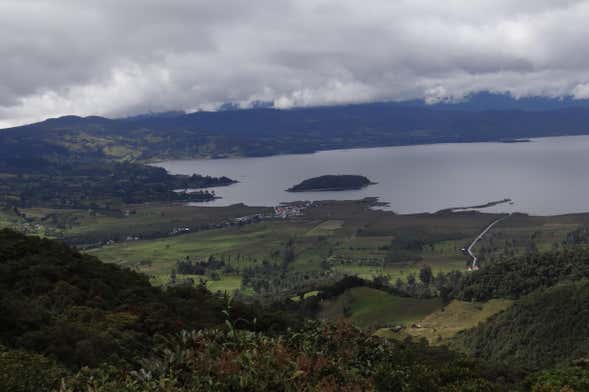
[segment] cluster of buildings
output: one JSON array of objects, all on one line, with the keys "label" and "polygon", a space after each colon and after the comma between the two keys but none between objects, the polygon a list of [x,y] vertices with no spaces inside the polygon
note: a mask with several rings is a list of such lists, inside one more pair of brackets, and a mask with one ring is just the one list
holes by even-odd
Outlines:
[{"label": "cluster of buildings", "polygon": [[254,223],[265,219],[272,218],[261,214],[255,214],[253,215],[245,216],[236,218],[232,221],[235,223],[239,224],[243,224]]},{"label": "cluster of buildings", "polygon": [[236,218],[231,223],[243,224],[259,222],[259,221],[273,219],[286,219],[292,217],[297,217],[303,215],[303,210],[311,206],[313,204],[310,202],[296,202],[292,203],[284,203],[274,207],[274,213],[269,215],[260,214],[260,213],[252,215]]},{"label": "cluster of buildings", "polygon": [[307,201],[305,202],[299,202],[284,204],[274,207],[274,213],[276,218],[286,219],[290,217],[295,217],[303,215],[303,210],[311,206],[313,204]]},{"label": "cluster of buildings", "polygon": [[192,230],[188,227],[176,227],[178,228],[173,228],[170,233],[171,236],[181,234],[190,233],[191,231]]},{"label": "cluster of buildings", "polygon": [[[201,226],[200,230],[205,229],[214,229],[228,227],[236,225],[242,225],[260,222],[264,220],[279,219],[285,219],[302,216],[305,209],[313,206],[313,203],[307,201],[303,202],[285,203],[275,207],[274,208],[273,214],[263,214],[259,213],[235,218],[214,224],[210,224],[203,228]],[[170,236],[185,234],[190,233],[194,230],[189,227],[174,227],[169,233]],[[139,236],[127,236],[124,241],[137,241],[141,239]],[[115,243],[114,239],[105,242],[106,245],[111,245]],[[126,217],[128,212],[130,214],[136,213],[133,211],[124,211]]]}]

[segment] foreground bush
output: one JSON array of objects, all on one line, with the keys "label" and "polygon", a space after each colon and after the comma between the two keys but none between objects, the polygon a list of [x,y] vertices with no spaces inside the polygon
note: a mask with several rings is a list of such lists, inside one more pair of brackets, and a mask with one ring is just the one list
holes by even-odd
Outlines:
[{"label": "foreground bush", "polygon": [[163,341],[154,351],[153,355],[145,359],[140,370],[128,373],[122,372],[83,370],[63,384],[61,392],[86,391],[100,392],[129,391],[167,391],[171,392],[198,391],[358,391],[372,390],[393,391],[504,391],[510,383],[506,373],[489,370],[466,358],[442,348],[432,348],[420,343],[390,341],[368,335],[347,324],[329,325],[313,324],[298,332],[291,332],[279,337],[269,337],[259,333],[234,330],[230,324],[226,331],[212,329],[193,332],[183,332],[175,338]]},{"label": "foreground bush", "polygon": [[11,350],[4,347],[0,346],[0,391],[7,392],[13,392],[48,391],[57,387],[62,379],[67,374],[64,368],[60,366],[53,361],[41,355],[17,350]]}]

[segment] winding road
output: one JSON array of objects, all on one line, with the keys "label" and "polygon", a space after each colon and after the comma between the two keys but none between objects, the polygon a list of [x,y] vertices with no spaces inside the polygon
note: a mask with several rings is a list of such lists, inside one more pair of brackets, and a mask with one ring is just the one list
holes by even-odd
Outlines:
[{"label": "winding road", "polygon": [[495,225],[511,216],[511,212],[509,215],[505,216],[494,221],[487,226],[474,240],[466,249],[467,253],[471,256],[473,260],[472,261],[471,269],[474,270],[478,269],[477,262],[477,256],[472,252],[472,248],[475,246],[478,241],[482,239],[487,232]]}]

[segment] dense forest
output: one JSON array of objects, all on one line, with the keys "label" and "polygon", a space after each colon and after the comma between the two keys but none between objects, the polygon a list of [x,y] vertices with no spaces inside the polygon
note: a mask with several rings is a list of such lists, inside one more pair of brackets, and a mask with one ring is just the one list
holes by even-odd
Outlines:
[{"label": "dense forest", "polygon": [[125,162],[102,160],[91,161],[77,160],[63,162],[49,159],[33,160],[23,165],[11,161],[4,155],[0,160],[0,204],[19,207],[92,208],[110,209],[126,204],[156,201],[208,201],[214,199],[215,195],[206,189],[188,192],[183,190],[229,185],[235,182],[225,177],[218,178],[196,175],[189,176],[171,175],[161,168]]},{"label": "dense forest", "polygon": [[316,191],[329,191],[350,190],[359,189],[367,186],[373,183],[369,179],[363,176],[355,175],[325,175],[304,180],[300,183],[295,185],[288,189],[288,191],[293,192]]},{"label": "dense forest", "polygon": [[[106,264],[93,257],[81,253],[56,241],[24,236],[8,230],[1,230],[0,238],[0,343],[11,347],[45,353],[72,368],[82,365],[95,366],[105,361],[122,364],[135,362],[150,344],[156,334],[178,332],[183,329],[192,329],[223,326],[225,319],[221,311],[226,310],[226,298],[215,296],[202,287],[178,287],[165,290],[151,286],[147,277],[111,264]],[[256,320],[256,325],[244,324],[245,328],[272,330],[285,330],[287,326],[296,326],[297,322],[272,313],[258,312],[257,308],[236,303],[231,308],[230,316],[236,319]]]},{"label": "dense forest", "polygon": [[[467,352],[484,359],[521,367],[525,366],[534,369],[552,367],[560,365],[579,366],[585,364],[589,358],[589,281],[583,280],[575,282],[562,282],[551,288],[538,290],[524,297],[507,310],[475,328],[462,333],[456,340],[458,345],[463,345]],[[589,387],[589,378],[584,386]]]},{"label": "dense forest", "polygon": [[459,299],[480,301],[495,298],[506,298],[515,299],[539,289],[550,287],[563,280],[589,278],[589,250],[582,246],[574,246],[543,253],[535,252],[520,256],[508,258],[503,258],[487,263],[479,270],[464,276],[459,285],[452,287],[451,296]]}]

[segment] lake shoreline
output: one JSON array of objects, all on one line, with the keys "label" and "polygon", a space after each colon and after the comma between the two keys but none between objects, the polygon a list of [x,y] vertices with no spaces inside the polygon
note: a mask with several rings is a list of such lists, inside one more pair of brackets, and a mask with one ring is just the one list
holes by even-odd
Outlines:
[{"label": "lake shoreline", "polygon": [[[556,215],[589,211],[589,184],[578,180],[584,176],[583,168],[589,166],[589,136],[538,138],[532,142],[508,143],[473,143],[435,144],[322,151],[310,154],[278,155],[267,157],[203,160],[171,160],[155,165],[167,169],[170,173],[190,175],[196,173],[215,177],[226,176],[239,182],[222,188],[212,188],[221,199],[210,202],[207,206],[223,206],[241,203],[252,206],[273,206],[298,200],[356,200],[373,196],[388,204],[384,209],[399,213],[438,212],[451,208],[467,210],[471,208],[504,213],[515,212],[515,206],[505,200],[506,196],[517,201],[517,211],[533,215]],[[284,190],[310,177],[330,174],[335,173],[348,175],[361,173],[377,184],[354,190],[341,190],[332,187],[302,192],[288,192]],[[481,200],[504,201],[501,203],[481,204]],[[563,189],[574,189],[574,192],[562,192]]]}]

